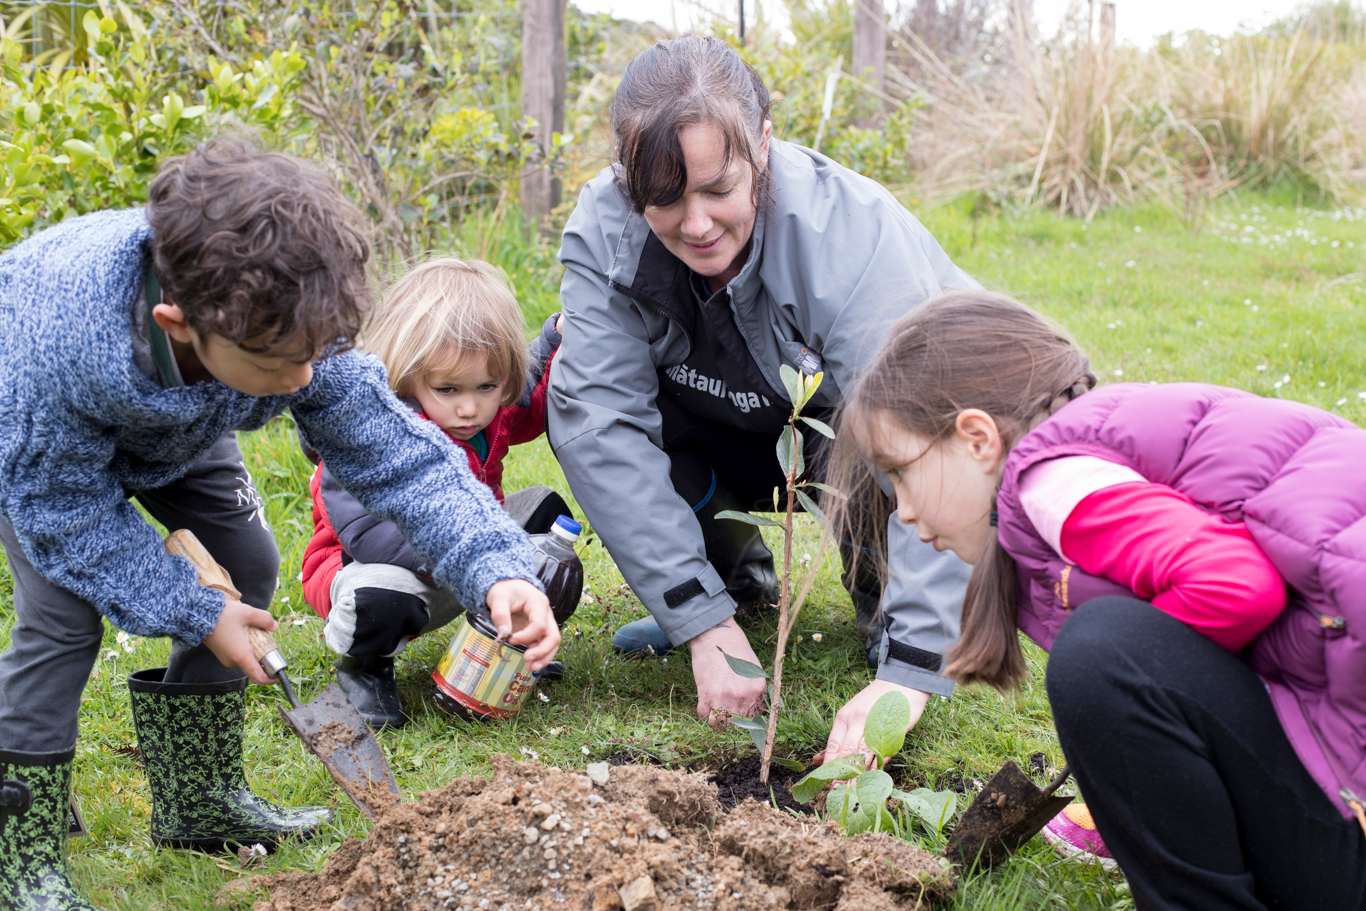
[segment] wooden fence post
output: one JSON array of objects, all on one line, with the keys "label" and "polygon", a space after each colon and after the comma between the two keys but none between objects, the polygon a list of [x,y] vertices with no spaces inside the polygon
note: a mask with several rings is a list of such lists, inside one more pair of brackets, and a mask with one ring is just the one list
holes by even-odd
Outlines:
[{"label": "wooden fence post", "polygon": [[[854,6],[854,32],[851,74],[868,83],[878,92],[884,91],[887,30],[883,0],[851,0]],[[872,122],[860,121],[858,125],[864,127],[874,126],[880,118],[875,118]]]},{"label": "wooden fence post", "polygon": [[1113,61],[1116,42],[1116,4],[1112,2],[1102,2],[1100,12],[1100,56],[1103,66],[1107,72]]},{"label": "wooden fence post", "polygon": [[[552,133],[564,131],[566,79],[566,0],[523,0],[522,63],[522,117],[536,120],[535,140],[545,151],[548,160],[552,142]],[[561,202],[561,181],[546,168],[541,168],[521,180],[521,201],[524,212],[535,231],[549,213]]]}]

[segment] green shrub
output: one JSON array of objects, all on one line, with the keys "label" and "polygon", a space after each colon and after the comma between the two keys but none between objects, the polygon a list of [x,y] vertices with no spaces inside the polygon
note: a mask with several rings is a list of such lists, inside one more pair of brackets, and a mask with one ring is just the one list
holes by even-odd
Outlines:
[{"label": "green shrub", "polygon": [[0,92],[5,99],[0,108],[0,242],[11,244],[35,230],[79,214],[142,204],[161,158],[191,149],[205,133],[233,123],[278,135],[295,113],[291,98],[303,60],[295,51],[273,53],[241,73],[215,60],[207,78],[179,78],[137,16],[128,13],[122,29],[114,19],[88,12],[81,23],[86,37],[86,63],[72,67],[31,67],[23,63],[21,47],[8,39],[1,42]]},{"label": "green shrub", "polygon": [[202,136],[234,123],[272,135],[284,134],[297,114],[292,98],[304,59],[294,50],[278,51],[240,71],[211,59],[206,73],[181,75],[136,14],[124,10],[124,23],[87,11],[81,26],[87,43],[83,65],[39,67],[24,63],[20,45],[6,39],[1,42],[0,92],[5,100],[0,107],[0,243],[10,245],[33,231],[71,216],[102,209],[141,205],[161,159],[193,148]]}]

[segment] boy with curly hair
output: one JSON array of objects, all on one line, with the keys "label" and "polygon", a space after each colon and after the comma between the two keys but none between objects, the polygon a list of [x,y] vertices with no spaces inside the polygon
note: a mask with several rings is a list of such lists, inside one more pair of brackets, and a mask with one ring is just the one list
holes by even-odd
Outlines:
[{"label": "boy with curly hair", "polygon": [[[0,908],[90,909],[68,882],[63,844],[81,694],[99,652],[104,618],[132,635],[172,637],[170,665],[129,675],[134,721],[152,795],[152,836],[160,844],[204,849],[314,834],[330,814],[324,807],[283,809],[252,794],[242,771],[246,682],[272,683],[251,652],[248,628],[276,629],[269,608],[280,558],[234,436],[237,430],[255,430],[286,409],[341,484],[374,514],[395,521],[437,580],[468,604],[482,605],[537,670],[552,658],[560,637],[532,569],[527,537],[471,472],[464,454],[394,397],[381,364],[350,350],[371,304],[365,266],[370,251],[354,210],[321,171],[286,155],[260,152],[241,140],[220,138],[161,168],[146,209],[97,213],[47,228],[0,258],[0,536],[15,584],[11,645],[0,658]],[[241,602],[200,585],[189,561],[166,554],[156,531],[138,516],[132,497],[167,527],[191,529],[242,590]]]}]

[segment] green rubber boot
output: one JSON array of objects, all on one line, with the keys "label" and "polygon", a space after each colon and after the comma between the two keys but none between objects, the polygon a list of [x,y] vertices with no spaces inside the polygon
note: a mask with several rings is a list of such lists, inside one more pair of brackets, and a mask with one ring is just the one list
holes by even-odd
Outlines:
[{"label": "green rubber boot", "polygon": [[230,843],[240,845],[261,844],[272,851],[280,840],[289,837],[307,838],[317,834],[320,826],[331,820],[331,811],[324,807],[283,808],[253,794],[245,779],[243,763],[243,730],[246,706],[247,679],[211,684],[163,684],[165,667],[136,672],[128,677],[136,731],[152,797],[151,835],[159,845],[218,852]]},{"label": "green rubber boot", "polygon": [[68,880],[65,845],[68,831],[73,749],[56,753],[28,753],[0,751],[0,911],[96,911],[95,907],[82,899]]}]

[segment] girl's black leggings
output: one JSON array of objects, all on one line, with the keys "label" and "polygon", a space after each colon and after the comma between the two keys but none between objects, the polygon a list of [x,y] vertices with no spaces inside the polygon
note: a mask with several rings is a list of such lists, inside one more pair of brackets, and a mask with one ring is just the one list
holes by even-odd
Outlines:
[{"label": "girl's black leggings", "polygon": [[1366,837],[1356,820],[1345,819],[1304,768],[1283,732],[1262,681],[1237,657],[1179,621],[1138,599],[1111,597],[1086,602],[1065,623],[1047,662],[1047,689],[1063,749],[1104,840],[1128,878],[1137,909],[1289,909],[1351,911],[1366,909]]}]

